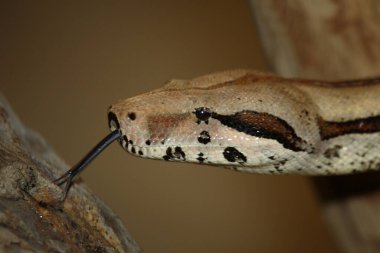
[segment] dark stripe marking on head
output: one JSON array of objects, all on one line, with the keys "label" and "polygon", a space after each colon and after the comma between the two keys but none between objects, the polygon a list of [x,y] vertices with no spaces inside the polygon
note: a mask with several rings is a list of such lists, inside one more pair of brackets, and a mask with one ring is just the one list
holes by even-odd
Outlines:
[{"label": "dark stripe marking on head", "polygon": [[236,130],[247,134],[253,136],[266,138],[275,140],[282,144],[285,148],[290,149],[297,152],[300,151],[306,151],[307,143],[299,137],[297,135],[292,127],[285,121],[273,115],[266,113],[260,113],[253,111],[242,111],[231,115],[223,115],[213,112],[212,114],[212,118],[218,120],[223,124]]}]

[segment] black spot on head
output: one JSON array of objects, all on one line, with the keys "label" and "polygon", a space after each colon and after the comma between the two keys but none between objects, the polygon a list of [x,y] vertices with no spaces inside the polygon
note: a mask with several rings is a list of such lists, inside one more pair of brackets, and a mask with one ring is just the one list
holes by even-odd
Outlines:
[{"label": "black spot on head", "polygon": [[198,120],[197,122],[200,123],[202,121],[206,122],[207,123],[206,121],[211,117],[211,110],[209,108],[203,107],[198,107],[200,108],[196,108],[194,112],[192,113],[194,113]]},{"label": "black spot on head", "polygon": [[228,147],[223,151],[223,155],[227,161],[232,162],[236,162],[243,163],[247,161],[247,159],[245,155],[237,150],[236,148],[232,147]]},{"label": "black spot on head", "polygon": [[203,156],[205,155],[201,152],[197,155],[199,156]]},{"label": "black spot on head", "polygon": [[129,142],[129,144],[133,145],[133,141],[131,140],[127,141]]},{"label": "black spot on head", "polygon": [[200,134],[199,138],[198,136],[198,141],[203,144],[206,144],[210,142],[211,141],[210,134],[206,131],[202,131]]},{"label": "black spot on head", "polygon": [[148,146],[152,143],[151,142],[150,140],[146,140],[145,144],[146,142],[146,146],[147,144]]},{"label": "black spot on head", "polygon": [[135,120],[136,118],[136,114],[134,112],[130,112],[129,114],[128,112],[128,118],[132,120]]}]

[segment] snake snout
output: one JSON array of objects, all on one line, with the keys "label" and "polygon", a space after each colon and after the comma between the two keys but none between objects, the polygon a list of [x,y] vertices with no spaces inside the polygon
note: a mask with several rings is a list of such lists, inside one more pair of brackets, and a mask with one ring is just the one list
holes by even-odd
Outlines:
[{"label": "snake snout", "polygon": [[120,124],[118,119],[115,113],[111,112],[109,112],[108,115],[108,121],[110,130],[112,131],[120,129]]}]

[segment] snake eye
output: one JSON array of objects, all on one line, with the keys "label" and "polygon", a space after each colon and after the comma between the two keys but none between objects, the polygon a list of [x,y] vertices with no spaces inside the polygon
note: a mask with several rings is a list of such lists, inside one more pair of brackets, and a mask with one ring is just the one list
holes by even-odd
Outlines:
[{"label": "snake eye", "polygon": [[210,118],[212,114],[210,109],[205,107],[198,107],[200,108],[196,108],[194,112],[193,112],[199,121],[206,121]]}]

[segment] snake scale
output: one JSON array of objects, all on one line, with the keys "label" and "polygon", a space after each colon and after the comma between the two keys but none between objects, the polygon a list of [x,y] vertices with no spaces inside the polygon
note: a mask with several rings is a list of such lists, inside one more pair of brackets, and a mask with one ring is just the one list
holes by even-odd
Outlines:
[{"label": "snake scale", "polygon": [[282,78],[273,74],[247,70],[233,70],[208,75],[189,80],[171,80],[159,89],[120,101],[110,107],[108,114],[110,128],[112,132],[79,163],[56,181],[61,183],[67,180],[67,191],[73,177],[77,174],[102,150],[114,140],[118,140],[124,149],[130,153],[140,157],[221,166],[239,171],[270,174],[294,173],[312,175],[330,175],[347,174],[380,169],[380,78],[376,78],[334,82],[311,80]]}]

